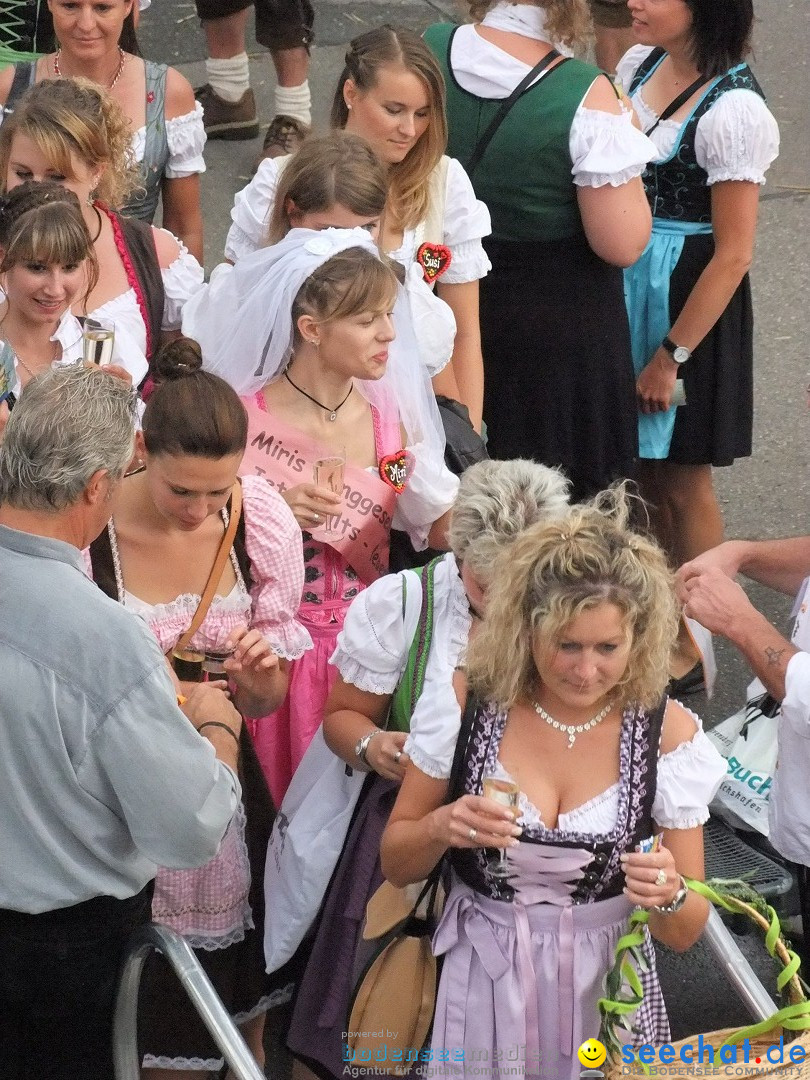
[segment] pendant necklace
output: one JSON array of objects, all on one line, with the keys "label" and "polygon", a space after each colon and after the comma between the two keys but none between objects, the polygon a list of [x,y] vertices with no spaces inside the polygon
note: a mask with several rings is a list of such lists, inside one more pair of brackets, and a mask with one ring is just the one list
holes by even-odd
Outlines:
[{"label": "pendant necklace", "polygon": [[348,392],[342,401],[333,408],[331,408],[323,404],[296,384],[290,377],[286,369],[283,375],[293,388],[320,408],[329,414],[327,418],[332,422],[336,420],[338,412],[347,401],[353,390],[353,383],[350,387]]},{"label": "pendant necklace", "polygon": [[589,730],[604,720],[614,705],[612,701],[608,704],[587,722],[577,725],[570,725],[562,723],[553,718],[538,702],[532,700],[532,705],[536,713],[550,726],[566,734],[568,739],[568,749],[572,749],[577,735]]}]

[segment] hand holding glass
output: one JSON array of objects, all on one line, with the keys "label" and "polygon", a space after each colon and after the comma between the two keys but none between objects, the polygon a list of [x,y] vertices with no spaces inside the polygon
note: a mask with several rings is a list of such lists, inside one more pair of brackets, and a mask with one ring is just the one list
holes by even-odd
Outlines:
[{"label": "hand holding glass", "polygon": [[[344,483],[345,452],[318,459],[314,462],[313,471],[313,479],[316,486],[325,488],[334,493],[342,496]],[[330,531],[334,526],[336,515],[326,515],[324,525],[325,531]]]},{"label": "hand holding glass", "polygon": [[[519,786],[515,782],[494,777],[486,777],[483,781],[483,796],[492,800],[505,807],[514,808],[518,805]],[[506,850],[499,850],[497,854],[488,860],[486,868],[493,877],[504,879],[510,875],[510,869],[506,859]]]}]

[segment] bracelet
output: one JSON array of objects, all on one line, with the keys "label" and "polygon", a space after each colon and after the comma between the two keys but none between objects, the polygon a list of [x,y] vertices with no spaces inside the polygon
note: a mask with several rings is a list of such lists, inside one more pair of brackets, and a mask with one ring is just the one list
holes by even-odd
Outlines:
[{"label": "bracelet", "polygon": [[680,887],[671,900],[665,905],[655,905],[650,909],[658,914],[667,915],[677,913],[683,907],[688,895],[688,888],[683,876],[679,875]]},{"label": "bracelet", "polygon": [[239,744],[239,737],[233,729],[225,723],[214,721],[206,721],[197,728],[198,733],[202,733],[203,729],[207,727],[214,727],[222,729],[228,732],[234,739],[238,748]]}]

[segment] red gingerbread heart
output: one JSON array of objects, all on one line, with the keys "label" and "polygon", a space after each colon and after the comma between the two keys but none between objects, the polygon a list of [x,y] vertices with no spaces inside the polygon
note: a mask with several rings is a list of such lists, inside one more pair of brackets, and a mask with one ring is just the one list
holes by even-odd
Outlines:
[{"label": "red gingerbread heart", "polygon": [[417,251],[416,258],[423,270],[424,279],[427,284],[432,284],[446,272],[452,260],[452,254],[449,248],[442,244],[435,244],[426,242],[421,245]]},{"label": "red gingerbread heart", "polygon": [[379,462],[379,472],[381,479],[395,490],[398,494],[403,491],[413,470],[414,464],[414,457],[408,450],[402,449],[394,454],[384,456]]}]

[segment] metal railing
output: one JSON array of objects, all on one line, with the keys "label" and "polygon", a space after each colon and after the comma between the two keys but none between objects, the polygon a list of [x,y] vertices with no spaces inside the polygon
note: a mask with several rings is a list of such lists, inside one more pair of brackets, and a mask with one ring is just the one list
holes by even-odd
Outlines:
[{"label": "metal railing", "polygon": [[137,930],[132,937],[127,958],[123,966],[115,1009],[113,1039],[113,1055],[116,1080],[140,1080],[141,1070],[137,1046],[137,1011],[139,986],[144,963],[152,950],[162,953],[177,975],[185,991],[237,1080],[265,1080],[265,1076],[253,1057],[187,942],[178,934],[168,928],[152,923]]}]

